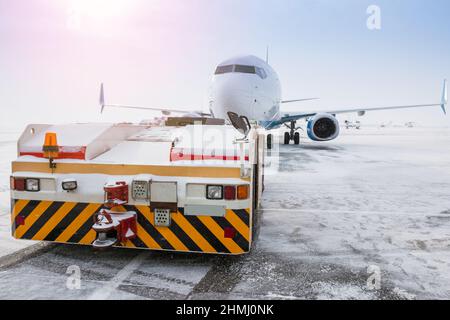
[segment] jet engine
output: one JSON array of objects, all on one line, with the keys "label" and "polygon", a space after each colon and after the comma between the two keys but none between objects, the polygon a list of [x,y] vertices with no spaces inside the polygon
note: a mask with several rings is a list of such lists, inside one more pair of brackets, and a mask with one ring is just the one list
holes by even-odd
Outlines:
[{"label": "jet engine", "polygon": [[314,141],[329,141],[335,139],[339,134],[339,123],[334,115],[325,113],[320,113],[322,114],[317,114],[308,121],[307,128],[307,133],[310,139]]}]

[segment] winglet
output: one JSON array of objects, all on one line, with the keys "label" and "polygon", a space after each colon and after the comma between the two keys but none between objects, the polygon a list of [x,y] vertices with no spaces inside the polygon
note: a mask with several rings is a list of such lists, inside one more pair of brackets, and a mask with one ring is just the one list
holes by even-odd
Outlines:
[{"label": "winglet", "polygon": [[442,94],[441,107],[444,113],[445,115],[446,113],[446,107],[448,103],[448,95],[447,80],[444,80],[443,90]]},{"label": "winglet", "polygon": [[104,87],[102,82],[101,85],[100,92],[99,103],[101,107],[101,113],[103,113],[105,107],[104,92]]}]

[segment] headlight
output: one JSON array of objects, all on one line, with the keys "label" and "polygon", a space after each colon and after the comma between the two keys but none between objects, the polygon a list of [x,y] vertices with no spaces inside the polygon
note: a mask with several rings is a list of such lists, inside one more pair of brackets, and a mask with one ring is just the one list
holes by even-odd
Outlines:
[{"label": "headlight", "polygon": [[62,182],[62,189],[66,191],[72,191],[76,189],[77,189],[77,181],[72,179],[68,179],[63,181]]},{"label": "headlight", "polygon": [[133,199],[147,200],[149,197],[148,182],[146,181],[137,181],[137,180],[132,182],[132,195]]},{"label": "headlight", "polygon": [[218,200],[223,199],[223,186],[217,185],[208,185],[206,195],[207,199]]},{"label": "headlight", "polygon": [[25,186],[26,191],[36,192],[40,191],[40,180],[38,179],[26,179]]}]

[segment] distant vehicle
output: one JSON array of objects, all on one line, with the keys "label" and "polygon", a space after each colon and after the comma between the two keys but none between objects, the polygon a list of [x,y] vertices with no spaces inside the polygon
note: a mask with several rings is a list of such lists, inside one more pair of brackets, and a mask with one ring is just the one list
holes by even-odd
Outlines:
[{"label": "distant vehicle", "polygon": [[[368,111],[386,110],[438,106],[446,113],[447,97],[447,87],[445,79],[440,103],[432,103],[411,105],[380,107],[356,107],[338,108],[334,110],[318,110],[291,112],[283,112],[279,107],[283,104],[313,100],[317,98],[286,100],[281,99],[281,86],[279,78],[274,69],[265,61],[255,56],[250,55],[232,58],[221,63],[217,66],[213,77],[209,95],[209,113],[204,113],[200,111],[194,111],[190,116],[209,116],[222,119],[227,119],[227,113],[232,112],[245,116],[251,120],[258,121],[261,126],[269,130],[279,128],[285,124],[290,130],[284,134],[284,143],[289,144],[291,140],[298,145],[300,141],[300,136],[296,122],[304,118],[307,122],[307,134],[310,139],[316,141],[328,141],[337,138],[339,134],[339,124],[335,114],[348,113],[356,113],[361,117]],[[164,108],[152,108],[111,105],[105,105],[102,85],[100,102],[102,110],[106,107],[121,107],[139,109],[158,110],[167,115],[174,111],[183,113],[187,111]],[[269,133],[268,140],[268,147],[270,147],[272,139]]]},{"label": "distant vehicle", "polygon": [[411,128],[415,127],[415,123],[413,122],[406,122],[405,125],[406,127]]}]

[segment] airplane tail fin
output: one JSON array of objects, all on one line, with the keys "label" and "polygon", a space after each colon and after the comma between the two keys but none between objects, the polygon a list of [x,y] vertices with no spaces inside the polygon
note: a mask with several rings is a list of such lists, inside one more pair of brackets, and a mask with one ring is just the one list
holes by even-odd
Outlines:
[{"label": "airplane tail fin", "polygon": [[445,115],[446,113],[446,107],[448,103],[448,95],[447,80],[444,80],[443,90],[442,95],[441,103],[441,107],[444,113]]},{"label": "airplane tail fin", "polygon": [[104,90],[104,86],[102,82],[101,85],[100,92],[99,103],[101,107],[101,113],[103,113],[105,107]]}]

